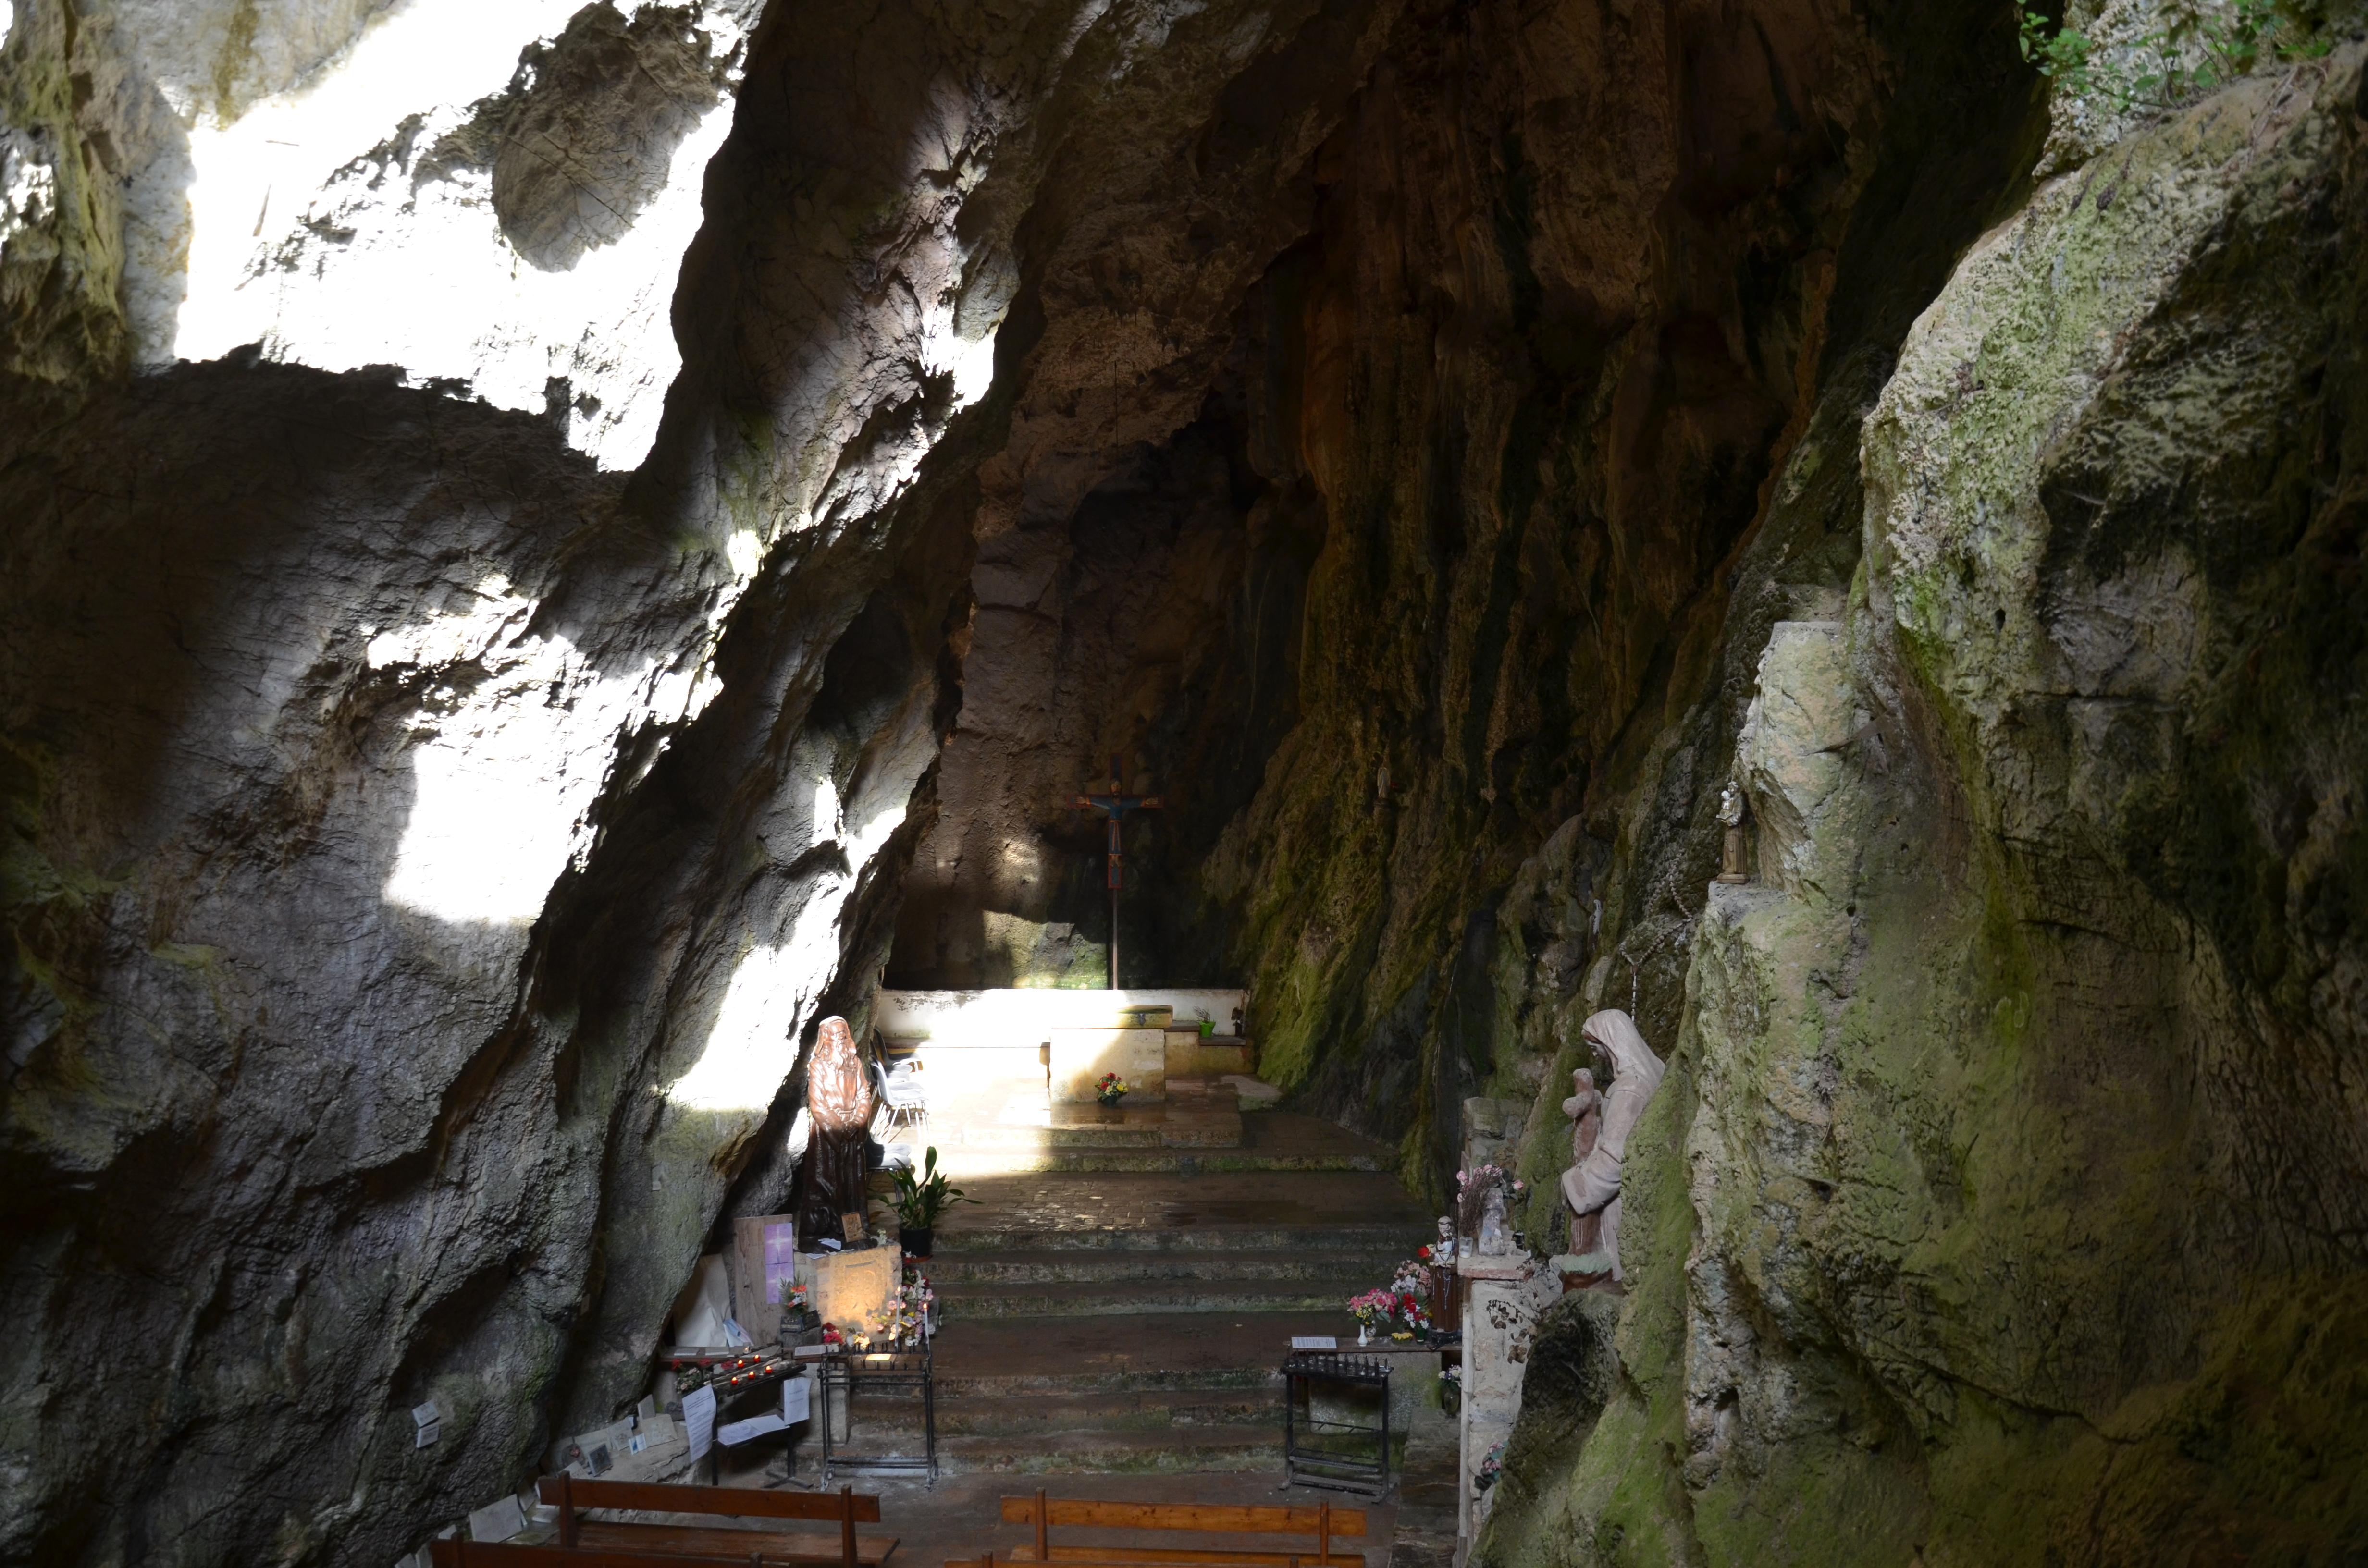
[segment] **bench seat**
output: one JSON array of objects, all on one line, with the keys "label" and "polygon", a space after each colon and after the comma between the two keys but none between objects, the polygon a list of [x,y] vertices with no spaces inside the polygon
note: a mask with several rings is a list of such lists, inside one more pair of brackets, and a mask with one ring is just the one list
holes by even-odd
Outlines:
[{"label": "bench seat", "polygon": [[[746,1564],[754,1555],[767,1564],[843,1564],[843,1544],[836,1534],[711,1528],[672,1524],[583,1520],[576,1528],[577,1546],[588,1549],[675,1557],[707,1558]],[[898,1544],[896,1537],[858,1536],[855,1560],[865,1568],[880,1568]]]}]

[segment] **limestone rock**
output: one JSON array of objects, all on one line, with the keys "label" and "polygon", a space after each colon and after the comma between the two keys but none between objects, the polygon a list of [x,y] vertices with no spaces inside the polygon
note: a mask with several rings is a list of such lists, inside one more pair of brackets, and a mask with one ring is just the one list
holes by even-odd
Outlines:
[{"label": "limestone rock", "polygon": [[1736,742],[1737,759],[1759,833],[1759,871],[1761,877],[1795,896],[1829,900],[1851,869],[1846,858],[1839,865],[1820,863],[1819,847],[1833,848],[1841,835],[1823,830],[1844,778],[1843,749],[1851,742],[1858,714],[1844,663],[1844,627],[1840,621],[1779,621],[1760,660],[1758,687]]}]

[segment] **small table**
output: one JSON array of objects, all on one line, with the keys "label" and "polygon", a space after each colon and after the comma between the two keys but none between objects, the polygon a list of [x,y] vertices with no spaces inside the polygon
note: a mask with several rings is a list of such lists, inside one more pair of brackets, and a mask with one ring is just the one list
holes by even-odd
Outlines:
[{"label": "small table", "polygon": [[[933,1348],[926,1339],[917,1350],[889,1352],[842,1352],[821,1358],[818,1376],[823,1474],[825,1484],[835,1478],[837,1469],[871,1471],[916,1470],[926,1471],[932,1485],[937,1477]],[[835,1402],[844,1400],[848,1420],[848,1438],[852,1440],[854,1397],[859,1389],[871,1393],[918,1393],[922,1403],[924,1455],[848,1454],[836,1451],[833,1440]]]},{"label": "small table", "polygon": [[[1292,1351],[1284,1361],[1286,1483],[1356,1492],[1379,1499],[1389,1491],[1391,1451],[1390,1395],[1391,1358],[1385,1355],[1319,1351]],[[1315,1383],[1378,1392],[1381,1416],[1378,1426],[1317,1417],[1312,1395]],[[1377,1440],[1373,1453],[1325,1444],[1327,1434],[1335,1437],[1368,1435]]]}]

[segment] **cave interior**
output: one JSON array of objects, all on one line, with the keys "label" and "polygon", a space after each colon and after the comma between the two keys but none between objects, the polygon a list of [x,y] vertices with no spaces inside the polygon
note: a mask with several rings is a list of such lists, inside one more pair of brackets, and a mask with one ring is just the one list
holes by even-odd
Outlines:
[{"label": "cave interior", "polygon": [[[1034,1122],[988,1073],[928,1132],[979,1201],[939,1240],[954,1491],[1030,1468],[1213,1500],[1272,1490],[1278,1348],[1388,1279],[1486,1157],[1533,1297],[1419,1379],[1383,1568],[2355,1562],[2368,1541],[2368,15],[2351,0],[952,0],[830,7],[777,0],[0,0],[0,1557],[60,1565],[427,1564],[433,1539],[685,1396],[668,1356],[743,1232],[823,1190],[813,1053],[833,1017],[884,1070],[907,994],[1024,991],[1098,1029],[1104,985],[1239,997],[1241,1045],[1167,1041],[1132,1111],[1064,1101],[1050,1036]],[[1577,1071],[1604,1091],[1617,1238],[1569,1195]],[[1256,1354],[1161,1372],[1158,1357],[1259,1313]],[[1114,903],[1102,821],[1080,794],[1135,793]],[[1108,1342],[1133,1345],[1103,1384],[1027,1382]]]}]

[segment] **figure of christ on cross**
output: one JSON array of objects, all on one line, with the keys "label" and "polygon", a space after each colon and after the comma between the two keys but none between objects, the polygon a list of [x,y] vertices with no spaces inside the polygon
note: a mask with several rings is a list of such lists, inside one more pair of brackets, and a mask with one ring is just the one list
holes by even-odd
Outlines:
[{"label": "figure of christ on cross", "polygon": [[1163,803],[1157,795],[1129,795],[1123,792],[1121,757],[1113,753],[1110,760],[1110,778],[1107,792],[1084,792],[1074,796],[1072,803],[1076,809],[1101,811],[1107,820],[1107,884],[1110,892],[1111,926],[1110,937],[1108,989],[1120,990],[1118,919],[1122,876],[1121,820],[1127,812],[1137,808],[1158,809]]}]

